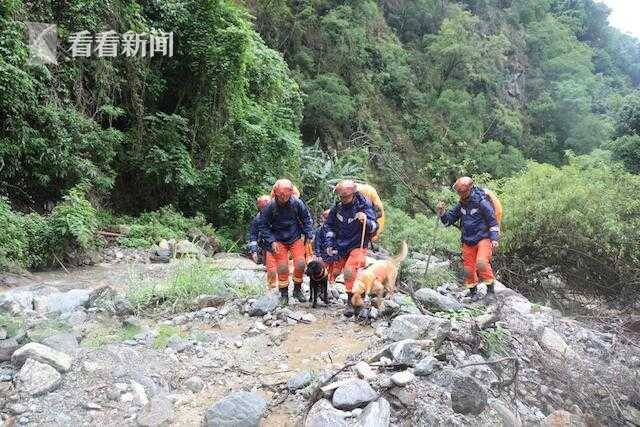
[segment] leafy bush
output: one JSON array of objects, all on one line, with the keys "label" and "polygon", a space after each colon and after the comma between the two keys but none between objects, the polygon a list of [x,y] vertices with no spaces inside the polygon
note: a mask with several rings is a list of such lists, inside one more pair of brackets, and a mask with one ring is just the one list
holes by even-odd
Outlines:
[{"label": "leafy bush", "polygon": [[386,206],[385,211],[386,219],[385,228],[381,236],[381,244],[391,252],[395,252],[400,246],[401,241],[405,240],[409,246],[409,250],[425,254],[437,254],[441,255],[453,252],[459,252],[460,242],[459,231],[455,228],[451,227],[445,228],[436,217],[428,217],[422,214],[417,214],[413,217],[398,209],[391,206]]},{"label": "leafy bush", "polygon": [[109,316],[110,317],[101,318],[99,323],[93,325],[88,330],[80,345],[87,348],[99,348],[111,343],[120,342],[132,339],[143,330],[139,326],[130,324],[122,325],[120,323],[116,318]]},{"label": "leafy bush", "polygon": [[238,287],[231,280],[226,272],[208,263],[195,260],[183,260],[168,278],[160,281],[138,277],[132,279],[128,290],[127,297],[137,311],[151,310],[156,309],[172,311],[178,311],[188,309],[193,306],[195,298],[204,294],[210,295],[233,296],[241,297],[258,295],[264,291],[263,286],[250,287],[246,286]]},{"label": "leafy bush", "polygon": [[59,260],[64,260],[66,254],[73,250],[82,252],[96,247],[100,243],[96,237],[98,223],[96,211],[86,197],[86,187],[78,186],[71,189],[62,202],[54,207],[51,215],[47,217],[34,213],[28,215],[12,212],[6,200],[0,199],[0,225],[5,231],[0,238],[0,268],[5,268],[14,263],[17,267],[37,269],[54,265]]},{"label": "leafy bush", "polygon": [[506,355],[506,347],[511,335],[509,330],[503,327],[500,323],[496,323],[496,327],[480,331],[479,334],[481,338],[482,350],[486,357],[491,357],[495,355]]},{"label": "leafy bush", "polygon": [[[640,282],[640,217],[637,213],[640,209],[640,199],[636,196],[640,183],[640,177],[626,172],[621,166],[596,155],[576,157],[569,155],[569,164],[561,168],[531,162],[525,172],[502,183],[500,194],[505,213],[502,226],[503,237],[499,251],[500,276],[512,284],[535,289],[535,284],[551,275],[557,277],[569,287],[585,292],[615,295],[625,291],[637,293]],[[561,293],[567,290],[557,289]]]},{"label": "leafy bush", "polygon": [[158,329],[158,333],[153,342],[153,347],[157,349],[162,349],[166,348],[171,337],[176,336],[181,337],[183,335],[178,327],[169,325],[160,325]]},{"label": "leafy bush", "polygon": [[199,214],[190,218],[175,210],[173,206],[170,205],[153,212],[144,213],[135,218],[127,217],[112,217],[105,215],[103,226],[108,227],[112,227],[116,225],[127,225],[129,229],[126,235],[118,238],[117,243],[123,246],[130,247],[149,247],[150,245],[158,243],[161,239],[183,239],[194,233],[201,233],[206,236],[216,238],[216,233],[212,226],[205,220],[204,216]]}]

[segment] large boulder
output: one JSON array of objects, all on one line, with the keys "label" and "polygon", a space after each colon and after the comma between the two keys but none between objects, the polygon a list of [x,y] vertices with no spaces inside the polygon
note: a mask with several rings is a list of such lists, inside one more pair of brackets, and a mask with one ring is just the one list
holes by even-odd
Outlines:
[{"label": "large boulder", "polygon": [[553,356],[561,358],[575,356],[575,352],[573,350],[566,342],[563,337],[553,330],[547,327],[541,326],[536,331],[536,338],[541,347],[550,352]]},{"label": "large boulder", "polygon": [[243,391],[237,391],[218,401],[208,408],[205,415],[205,425],[208,427],[258,427],[265,411],[267,406],[266,400],[260,394]]},{"label": "large boulder", "polygon": [[187,240],[182,240],[177,242],[175,246],[175,254],[176,258],[185,257],[199,257],[204,255],[203,251],[200,247],[193,243]]},{"label": "large boulder", "polygon": [[71,333],[67,332],[63,332],[58,334],[52,335],[43,339],[42,344],[47,346],[53,349],[74,357],[79,347],[77,339],[75,335]]},{"label": "large boulder", "polygon": [[62,372],[67,372],[71,367],[72,359],[69,355],[53,349],[42,344],[32,342],[25,345],[14,352],[11,359],[13,364],[20,365],[28,359],[32,359],[41,363],[47,364]]},{"label": "large boulder", "polygon": [[20,345],[15,338],[9,338],[7,339],[0,340],[0,362],[5,361],[9,361],[14,352],[20,347]]},{"label": "large boulder", "polygon": [[5,312],[14,315],[16,315],[26,310],[33,310],[34,293],[28,290],[12,289],[0,294],[0,312]]},{"label": "large boulder", "polygon": [[260,297],[251,307],[249,311],[249,316],[263,316],[266,314],[271,312],[277,308],[279,301],[279,295],[273,292],[268,292],[268,293]]},{"label": "large boulder", "polygon": [[349,413],[335,409],[327,399],[321,399],[313,405],[308,414],[305,422],[304,427],[345,427],[348,425],[345,420]]},{"label": "large boulder", "polygon": [[390,423],[390,418],[391,408],[389,403],[385,398],[381,398],[376,401],[369,403],[357,419],[356,422],[355,427],[388,427]]},{"label": "large boulder", "polygon": [[334,407],[343,410],[352,410],[356,408],[365,406],[366,404],[377,399],[378,395],[369,384],[368,382],[358,379],[353,380],[337,388],[333,395],[332,402]]},{"label": "large boulder", "polygon": [[157,396],[152,398],[142,409],[138,415],[137,420],[138,425],[145,427],[153,427],[167,425],[174,417],[173,405],[166,397]]},{"label": "large boulder", "polygon": [[415,294],[415,298],[426,307],[434,311],[461,310],[464,306],[454,298],[441,294],[435,290],[428,288],[420,288]]},{"label": "large boulder", "polygon": [[408,339],[424,339],[442,340],[451,329],[451,324],[450,320],[433,316],[413,314],[399,315],[394,319],[390,327],[385,331],[384,338],[389,341],[398,341]]},{"label": "large boulder", "polygon": [[60,314],[70,312],[79,307],[83,307],[88,304],[91,291],[87,289],[73,289],[67,292],[57,292],[44,296],[37,296],[34,301],[34,306],[36,311],[42,313],[53,313]]},{"label": "large boulder", "polygon": [[454,412],[464,414],[472,414],[476,415],[481,413],[487,405],[487,393],[483,386],[473,377],[466,375],[456,375],[453,380],[451,395],[451,401]]},{"label": "large boulder", "polygon": [[411,339],[407,339],[394,343],[389,346],[389,352],[394,362],[400,364],[411,366],[415,366],[417,362],[421,359],[422,353],[422,346],[420,342]]},{"label": "large boulder", "polygon": [[18,392],[32,396],[37,396],[52,391],[60,385],[62,378],[58,371],[49,365],[29,358],[25,361],[16,378],[16,383]]}]

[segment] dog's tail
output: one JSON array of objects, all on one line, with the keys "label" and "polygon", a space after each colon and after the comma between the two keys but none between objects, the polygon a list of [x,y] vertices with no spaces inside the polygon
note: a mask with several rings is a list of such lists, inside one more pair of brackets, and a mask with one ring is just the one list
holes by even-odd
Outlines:
[{"label": "dog's tail", "polygon": [[400,253],[394,257],[391,258],[391,260],[395,265],[399,265],[407,256],[408,254],[408,247],[406,241],[402,241]]}]

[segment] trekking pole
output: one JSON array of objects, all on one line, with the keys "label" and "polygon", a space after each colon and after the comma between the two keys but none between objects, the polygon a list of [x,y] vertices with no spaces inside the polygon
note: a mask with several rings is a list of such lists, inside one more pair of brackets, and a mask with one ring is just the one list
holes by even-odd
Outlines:
[{"label": "trekking pole", "polygon": [[360,248],[361,249],[363,249],[364,245],[365,234],[366,230],[366,218],[363,222],[361,239]]}]

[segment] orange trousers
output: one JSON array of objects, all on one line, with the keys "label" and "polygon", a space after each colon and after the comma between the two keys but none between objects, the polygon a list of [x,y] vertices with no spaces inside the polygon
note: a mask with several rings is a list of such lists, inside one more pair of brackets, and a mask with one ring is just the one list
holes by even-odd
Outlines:
[{"label": "orange trousers", "polygon": [[289,286],[289,252],[293,260],[293,279],[294,283],[302,283],[306,264],[305,259],[305,247],[301,238],[288,245],[281,242],[276,242],[277,252],[275,255],[270,251],[266,251],[266,262],[268,287],[273,288],[277,287],[286,288]]},{"label": "orange trousers", "polygon": [[358,248],[351,250],[347,257],[338,260],[333,263],[331,274],[333,277],[337,277],[344,268],[344,273],[345,287],[347,292],[351,292],[358,271],[365,266],[367,250],[366,248]]},{"label": "orange trousers", "polygon": [[492,255],[492,247],[490,239],[483,239],[475,245],[468,245],[463,242],[462,249],[463,264],[465,272],[465,276],[464,283],[468,288],[472,288],[476,286],[478,282],[478,278],[484,282],[494,282],[494,277],[490,262]]}]

